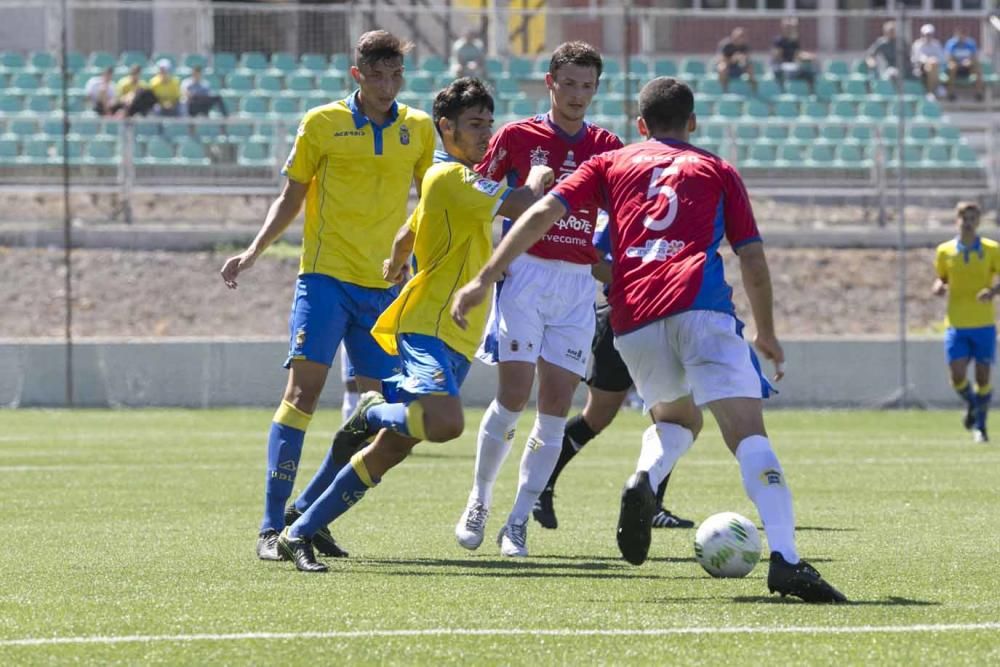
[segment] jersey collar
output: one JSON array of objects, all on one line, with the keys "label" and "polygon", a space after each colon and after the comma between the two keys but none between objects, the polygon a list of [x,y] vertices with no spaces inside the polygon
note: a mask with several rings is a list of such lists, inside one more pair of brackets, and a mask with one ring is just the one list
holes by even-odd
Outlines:
[{"label": "jersey collar", "polygon": [[443,150],[438,149],[434,150],[433,163],[460,162],[457,158],[454,157],[450,154]]},{"label": "jersey collar", "polygon": [[552,118],[551,111],[543,115],[545,123],[559,136],[568,143],[575,143],[584,137],[589,124],[585,119],[580,130],[576,133],[571,135],[564,131]]},{"label": "jersey collar", "polygon": [[361,90],[357,90],[347,98],[347,106],[351,110],[353,119],[356,129],[360,129],[367,124],[371,124],[374,129],[383,129],[391,125],[398,119],[398,103],[394,101],[388,112],[385,124],[380,126],[371,121],[364,113],[358,103],[358,98]]},{"label": "jersey collar", "polygon": [[977,235],[971,245],[967,246],[962,243],[960,237],[956,235],[955,242],[957,251],[961,253],[967,262],[970,254],[974,252],[979,256],[982,257],[983,253],[981,241],[981,237]]}]

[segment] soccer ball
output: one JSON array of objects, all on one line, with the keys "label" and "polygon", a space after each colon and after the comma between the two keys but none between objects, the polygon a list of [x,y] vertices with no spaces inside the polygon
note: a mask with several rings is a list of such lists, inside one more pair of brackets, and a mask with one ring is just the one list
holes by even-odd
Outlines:
[{"label": "soccer ball", "polygon": [[754,524],[744,516],[733,512],[716,513],[703,521],[696,532],[694,547],[697,561],[711,576],[729,578],[744,577],[753,570],[760,557],[761,551],[761,543],[759,534]]}]

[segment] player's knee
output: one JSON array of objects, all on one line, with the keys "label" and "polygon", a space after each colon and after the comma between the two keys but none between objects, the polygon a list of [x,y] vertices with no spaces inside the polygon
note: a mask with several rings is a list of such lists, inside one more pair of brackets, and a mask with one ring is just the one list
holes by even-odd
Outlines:
[{"label": "player's knee", "polygon": [[426,420],[425,429],[426,439],[431,442],[442,443],[455,439],[461,436],[464,430],[464,418],[461,412],[455,413],[444,413],[436,416],[432,419]]}]

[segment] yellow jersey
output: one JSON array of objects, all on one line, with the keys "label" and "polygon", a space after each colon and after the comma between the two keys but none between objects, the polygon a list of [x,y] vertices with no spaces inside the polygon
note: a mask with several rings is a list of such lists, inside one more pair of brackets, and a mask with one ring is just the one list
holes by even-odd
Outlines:
[{"label": "yellow jersey", "polygon": [[170,108],[176,106],[180,99],[181,95],[181,90],[179,78],[172,76],[166,78],[159,74],[155,74],[149,81],[149,87],[152,91],[161,105]]},{"label": "yellow jersey", "polygon": [[467,314],[468,327],[464,330],[458,327],[450,316],[452,297],[456,291],[474,277],[485,264],[492,251],[492,223],[501,204],[511,190],[508,185],[484,178],[444,153],[438,153],[439,162],[429,169],[423,181],[420,201],[408,223],[415,233],[414,248],[418,272],[403,288],[400,294],[381,315],[372,330],[373,337],[388,354],[398,354],[396,337],[401,333],[415,333],[437,337],[458,353],[471,359],[480,343],[488,314],[489,298]]},{"label": "yellow jersey", "polygon": [[115,91],[117,97],[123,97],[139,89],[144,89],[148,87],[148,84],[144,81],[140,79],[134,82],[130,75],[127,75],[118,80]]},{"label": "yellow jersey", "polygon": [[978,237],[971,246],[964,246],[957,238],[941,244],[936,249],[935,268],[938,276],[948,283],[947,325],[956,328],[974,328],[995,325],[995,313],[992,299],[984,303],[977,300],[976,296],[979,291],[993,286],[995,276],[1000,275],[1000,244],[992,240]]},{"label": "yellow jersey", "polygon": [[435,130],[429,114],[395,102],[384,126],[376,126],[361,112],[356,91],[351,97],[309,110],[302,120],[292,149],[282,173],[293,181],[310,185],[306,199],[305,222],[300,274],[321,273],[349,283],[371,288],[385,288],[390,285],[381,278],[382,262],[389,254],[395,234],[406,220],[409,191],[414,178],[420,181],[434,160]]}]

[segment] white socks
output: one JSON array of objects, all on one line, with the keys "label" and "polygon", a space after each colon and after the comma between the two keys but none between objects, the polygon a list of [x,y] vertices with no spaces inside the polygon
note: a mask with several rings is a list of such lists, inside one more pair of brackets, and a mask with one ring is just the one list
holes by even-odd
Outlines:
[{"label": "white socks", "polygon": [[525,446],[520,465],[519,485],[513,508],[508,522],[520,524],[527,520],[539,496],[544,489],[560,456],[566,418],[538,413],[534,426]]},{"label": "white socks", "polygon": [[677,424],[662,422],[657,422],[646,429],[643,435],[641,452],[636,467],[636,472],[644,471],[648,472],[651,486],[655,493],[659,485],[672,470],[681,456],[692,446],[694,439],[691,431]]},{"label": "white socks", "polygon": [[795,521],[791,494],[786,484],[782,468],[766,436],[755,435],[743,439],[736,449],[735,456],[739,464],[744,488],[749,498],[755,505],[762,520],[770,549],[781,553],[787,562],[793,564],[799,561],[794,535]]},{"label": "white socks", "polygon": [[507,410],[495,398],[485,411],[478,434],[474,484],[468,502],[479,502],[487,507],[491,505],[493,488],[500,469],[510,451],[515,432],[516,423],[521,413]]}]

